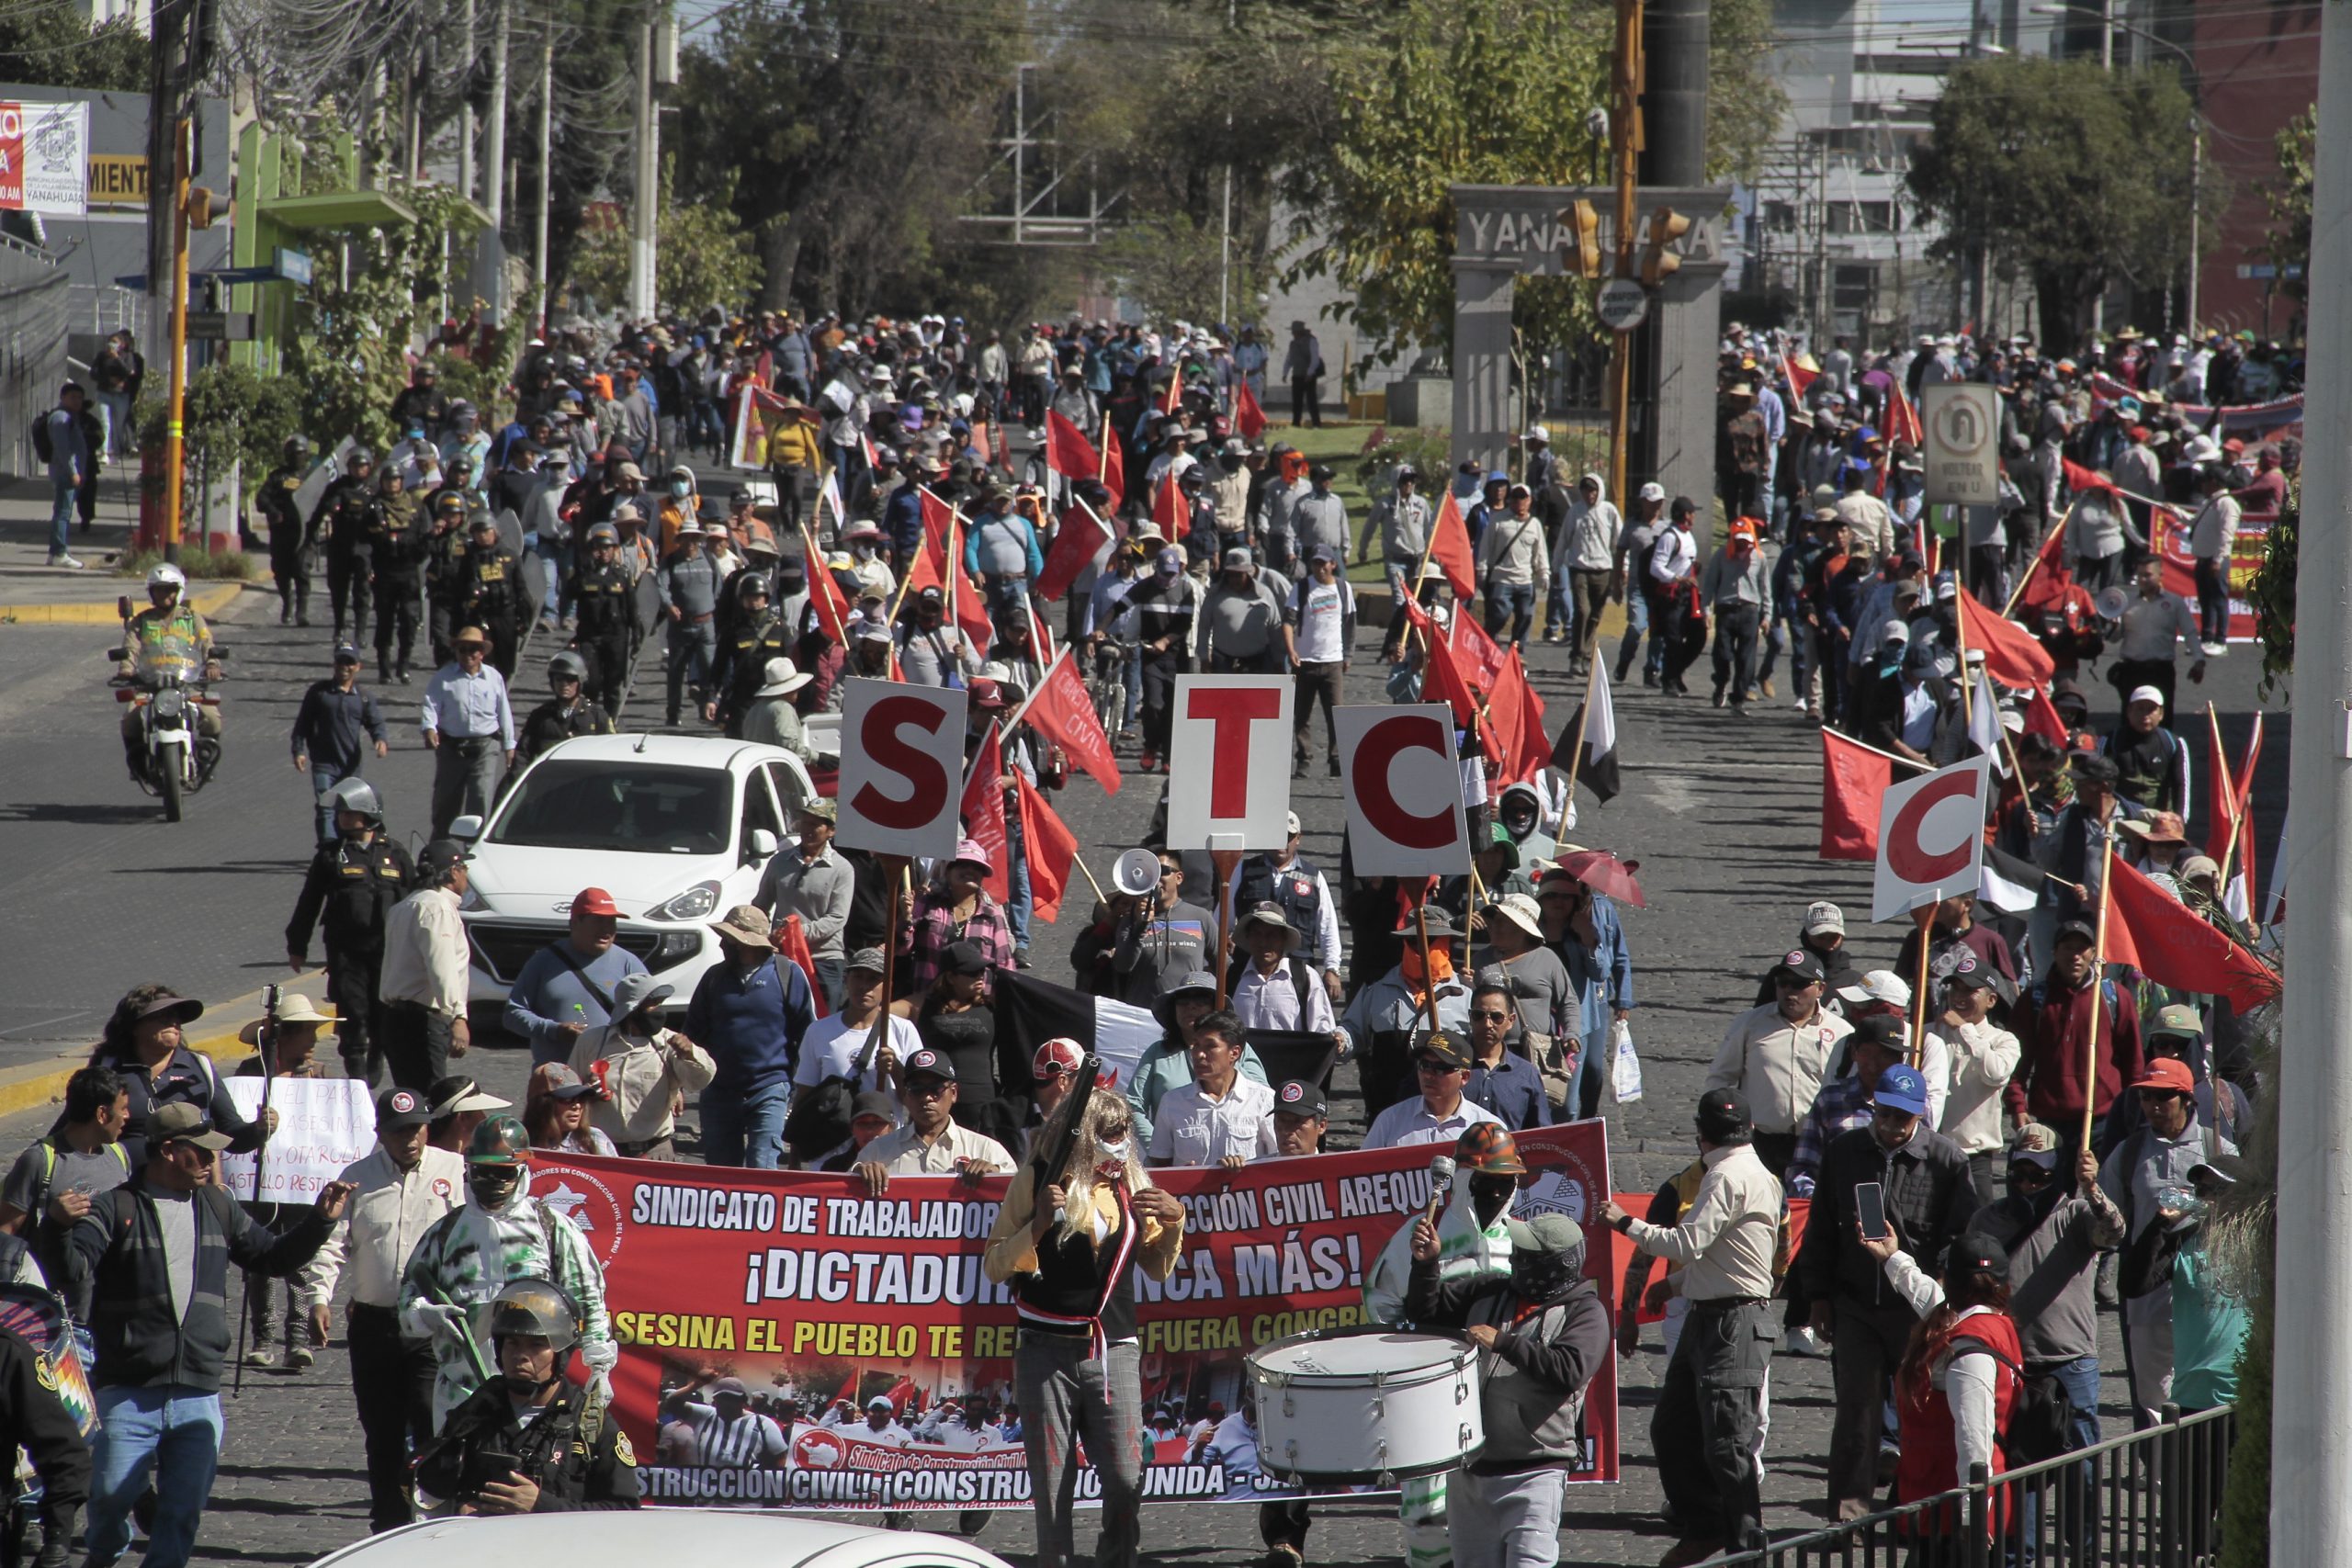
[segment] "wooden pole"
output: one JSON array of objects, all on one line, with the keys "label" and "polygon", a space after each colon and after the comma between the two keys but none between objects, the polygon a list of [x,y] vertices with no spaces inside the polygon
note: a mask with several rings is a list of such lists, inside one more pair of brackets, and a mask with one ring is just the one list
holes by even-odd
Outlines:
[{"label": "wooden pole", "polygon": [[[2014,611],[2050,545],[2052,539],[2044,539],[2042,548],[2037,550],[2028,568],[2001,610],[2005,618]],[[2052,540],[2062,535],[2070,523],[2075,508],[2075,502],[2071,500],[2051,536]]]},{"label": "wooden pole", "polygon": [[1918,1066],[1924,1063],[1929,1016],[1928,1002],[1929,963],[1936,903],[1930,903],[1917,912],[1917,936],[1918,952],[1913,992],[1914,1030],[1910,1057],[1911,1066]]},{"label": "wooden pole", "polygon": [[1216,850],[1211,852],[1211,860],[1218,884],[1218,904],[1217,955],[1215,968],[1216,1006],[1223,1009],[1227,1002],[1227,976],[1230,959],[1230,944],[1233,918],[1233,876],[1244,856],[1244,852],[1233,850]]},{"label": "wooden pole", "polygon": [[1603,679],[1600,668],[1603,660],[1596,659],[1589,674],[1586,699],[1579,710],[1576,746],[1571,750],[1570,761],[1566,771],[1566,784],[1564,798],[1566,809],[1573,810],[1573,795],[1580,764],[1581,754],[1588,737],[1594,686]]},{"label": "wooden pole", "polygon": [[2079,1148],[2091,1148],[2095,1111],[2093,1104],[2097,1080],[2098,1041],[2105,989],[2106,938],[2109,915],[2113,840],[2111,829],[2103,833],[2101,858],[2101,882],[2095,930],[2092,1007],[2085,1050],[2083,1082],[2086,1100]]},{"label": "wooden pole", "polygon": [[[888,1042],[887,1032],[892,1002],[893,984],[898,964],[898,944],[900,933],[901,897],[911,892],[910,868],[901,857],[891,857],[897,863],[890,875],[891,894],[887,913],[885,958],[879,1010],[876,1022],[869,1032],[867,1045],[877,1053]],[[872,1031],[884,1031],[877,1044]]]},{"label": "wooden pole", "polygon": [[1095,895],[1098,903],[1105,903],[1109,902],[1094,875],[1084,861],[1081,854],[1073,851],[1073,862],[1085,876]]},{"label": "wooden pole", "polygon": [[1426,906],[1430,888],[1426,887],[1415,902],[1415,919],[1417,938],[1421,954],[1424,972],[1426,998],[1422,1010],[1429,1029],[1434,1029],[1436,1025],[1435,983],[1430,980],[1428,973],[1430,951]]},{"label": "wooden pole", "polygon": [[[2216,894],[2225,908],[2230,872],[2242,831],[2244,803],[2238,796],[2233,781],[2226,777],[2227,759],[2222,744],[2214,705],[2209,700],[2208,706],[2209,723],[2211,728],[2214,756],[2220,759],[2223,775],[2215,781],[2216,794],[2227,790],[2230,802],[2229,830],[2216,880]],[[2249,919],[2253,901],[2249,891]]]}]

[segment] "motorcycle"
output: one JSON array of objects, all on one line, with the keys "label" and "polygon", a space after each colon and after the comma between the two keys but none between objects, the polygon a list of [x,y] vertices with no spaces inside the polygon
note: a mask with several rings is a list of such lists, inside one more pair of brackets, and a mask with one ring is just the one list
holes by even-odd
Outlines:
[{"label": "motorcycle", "polygon": [[[150,655],[134,675],[111,680],[118,702],[133,705],[138,723],[133,777],[144,791],[162,799],[165,821],[182,820],[185,797],[200,790],[210,779],[221,756],[218,740],[199,733],[200,707],[218,704],[209,694],[209,671],[191,659]],[[127,635],[125,646],[108,649],[107,656],[119,665],[130,653]],[[118,604],[127,633],[133,610],[127,595]],[[210,650],[213,660],[224,659],[230,650],[217,643]]]}]

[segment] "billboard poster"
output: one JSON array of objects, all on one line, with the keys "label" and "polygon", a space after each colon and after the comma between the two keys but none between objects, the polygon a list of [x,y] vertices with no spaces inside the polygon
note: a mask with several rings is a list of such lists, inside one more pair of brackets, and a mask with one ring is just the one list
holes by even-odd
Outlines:
[{"label": "billboard poster", "polygon": [[[613,1404],[639,1457],[641,1487],[649,1504],[910,1511],[1026,1506],[1029,1494],[1012,1363],[1017,1332],[1011,1289],[987,1280],[980,1258],[1009,1179],[896,1178],[878,1200],[853,1177],[585,1157],[536,1156],[531,1190],[581,1224],[605,1267],[608,1313],[620,1350]],[[1385,1246],[1428,1201],[1434,1145],[1153,1173],[1188,1213],[1181,1258],[1164,1282],[1136,1275],[1148,1501],[1253,1501],[1298,1492],[1261,1469],[1244,1390],[1248,1352],[1299,1332],[1345,1330],[1365,1322],[1363,1281]],[[1609,1187],[1604,1122],[1592,1121],[1519,1134],[1530,1172],[1514,1204],[1516,1213],[1566,1213],[1586,1227],[1587,1270],[1613,1311],[1611,1235],[1597,1215]],[[725,1445],[740,1463],[709,1463],[701,1439],[716,1416],[708,1391],[723,1377],[746,1385],[749,1411],[775,1423],[768,1441]],[[1587,1391],[1582,1482],[1617,1479],[1617,1384],[1611,1357]],[[1099,1498],[1099,1482],[1081,1470],[1080,1500]]]},{"label": "billboard poster", "polygon": [[86,212],[88,192],[89,105],[85,103],[46,104],[0,100],[0,209],[79,217]]}]

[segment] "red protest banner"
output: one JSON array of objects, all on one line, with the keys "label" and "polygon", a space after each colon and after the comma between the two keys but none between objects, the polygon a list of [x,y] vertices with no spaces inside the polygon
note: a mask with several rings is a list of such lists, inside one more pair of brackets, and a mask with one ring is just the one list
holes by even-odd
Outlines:
[{"label": "red protest banner", "polygon": [[[642,1457],[639,1476],[648,1502],[905,1511],[1020,1506],[1029,1495],[1012,1382],[1016,1331],[1011,1289],[988,1282],[980,1258],[1009,1179],[898,1178],[877,1201],[853,1177],[582,1157],[536,1159],[532,1190],[582,1225],[603,1265],[614,1336],[621,1347],[613,1408]],[[1244,1410],[1247,1353],[1298,1333],[1348,1329],[1366,1322],[1365,1279],[1430,1196],[1429,1162],[1443,1149],[1423,1146],[1267,1161],[1239,1169],[1161,1170],[1153,1175],[1188,1213],[1183,1251],[1166,1282],[1136,1277],[1140,1371],[1148,1432],[1146,1499],[1253,1501],[1296,1491],[1262,1470]],[[1611,1235],[1597,1213],[1610,1189],[1604,1124],[1596,1121],[1528,1132],[1517,1139],[1531,1173],[1514,1212],[1570,1213],[1587,1230],[1587,1271],[1613,1310]],[[752,1411],[776,1423],[780,1454],[769,1468],[753,1444],[742,1468],[704,1462],[699,1435],[711,1417],[700,1392],[719,1376],[741,1378],[753,1392]],[[1604,1359],[1584,1403],[1584,1464],[1569,1480],[1614,1481],[1619,1472],[1614,1360]],[[1232,1414],[1203,1442],[1186,1440],[1187,1416],[1217,1404]],[[1081,1500],[1100,1490],[1081,1474]]]}]

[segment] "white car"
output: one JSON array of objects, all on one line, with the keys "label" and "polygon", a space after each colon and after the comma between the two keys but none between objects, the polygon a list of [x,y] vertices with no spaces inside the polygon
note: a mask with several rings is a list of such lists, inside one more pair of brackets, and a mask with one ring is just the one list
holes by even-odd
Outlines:
[{"label": "white car", "polygon": [[778,748],[724,738],[640,735],[575,737],[536,758],[487,820],[463,816],[452,824],[452,837],[469,840],[469,894],[461,909],[471,948],[470,1002],[494,1015],[502,1010],[514,980],[530,956],[566,934],[571,903],[583,887],[598,886],[611,894],[621,912],[616,940],[674,992],[667,1007],[683,1010],[702,973],[721,957],[709,922],[752,897],[764,864],[789,835],[797,806],[817,794],[799,758]]},{"label": "white car", "polygon": [[643,1568],[647,1563],[672,1562],[766,1568],[1011,1568],[1003,1560],[966,1541],[941,1535],[821,1521],[763,1511],[660,1507],[426,1520],[373,1536],[318,1560],[312,1568],[517,1568],[526,1564],[560,1563],[566,1568]]}]

